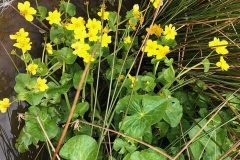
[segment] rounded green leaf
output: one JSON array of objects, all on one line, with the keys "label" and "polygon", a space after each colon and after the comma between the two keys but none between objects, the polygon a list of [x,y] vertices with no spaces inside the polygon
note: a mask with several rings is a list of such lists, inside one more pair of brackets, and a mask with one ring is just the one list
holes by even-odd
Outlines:
[{"label": "rounded green leaf", "polygon": [[73,137],[66,142],[60,151],[60,156],[68,160],[92,160],[96,159],[97,154],[97,150],[98,146],[96,141],[92,137],[85,135],[79,135]]}]

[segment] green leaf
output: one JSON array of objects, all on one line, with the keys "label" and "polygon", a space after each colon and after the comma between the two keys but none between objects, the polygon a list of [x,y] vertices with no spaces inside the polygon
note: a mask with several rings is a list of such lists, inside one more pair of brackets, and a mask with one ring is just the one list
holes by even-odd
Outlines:
[{"label": "green leaf", "polygon": [[182,110],[182,106],[181,106],[179,101],[177,101],[179,100],[175,98],[171,98],[168,100],[167,107],[164,112],[165,112],[163,116],[163,118],[166,122],[170,124],[171,127],[175,127],[179,124],[182,117],[183,112]]},{"label": "green leaf", "polygon": [[46,7],[42,6],[38,6],[37,8],[38,12],[38,19],[39,21],[43,21],[46,17],[47,16],[47,12],[48,12]]},{"label": "green leaf", "polygon": [[32,144],[38,145],[36,144],[40,141],[46,141],[46,138],[44,134],[36,117],[38,117],[42,124],[49,138],[51,139],[55,137],[58,134],[59,130],[57,123],[59,121],[57,113],[55,109],[50,107],[39,107],[31,106],[25,115],[25,125],[21,131],[19,136],[17,140],[16,147],[17,148],[19,152],[23,152],[27,151],[29,146]]},{"label": "green leaf", "polygon": [[142,138],[142,137],[147,129],[149,128],[154,124],[158,122],[162,119],[166,105],[167,99],[159,96],[139,95],[135,95],[133,96],[127,96],[123,98],[117,103],[116,108],[116,113],[126,112],[125,111],[127,107],[128,109],[128,116],[126,116],[123,120],[120,125],[121,127],[120,129],[122,130],[129,135],[130,135],[137,138]]},{"label": "green leaf", "polygon": [[144,91],[149,92],[155,91],[154,90],[155,86],[156,86],[155,80],[156,79],[150,76],[144,76],[140,79],[142,83],[142,87],[141,87]]},{"label": "green leaf", "polygon": [[96,159],[98,146],[96,141],[92,137],[85,135],[79,135],[71,138],[66,142],[60,151],[60,156],[68,160],[92,160]]},{"label": "green leaf", "polygon": [[43,76],[47,75],[48,71],[47,65],[44,63],[43,64],[39,58],[38,59],[34,59],[33,62],[33,63],[38,65],[37,72],[38,75]]},{"label": "green leaf", "polygon": [[73,118],[77,118],[79,116],[83,117],[85,113],[89,110],[89,103],[87,102],[81,102],[82,103],[78,103],[76,106],[75,112],[74,113]]},{"label": "green leaf", "polygon": [[28,74],[23,74],[21,73],[16,76],[16,83],[14,89],[17,94],[17,99],[21,101],[26,101],[31,105],[38,105],[40,103],[46,92],[36,92],[35,90],[36,82],[36,78],[30,78],[32,77]]},{"label": "green leaf", "polygon": [[116,27],[115,23],[117,22],[117,13],[115,12],[109,12],[109,16],[108,21],[109,26],[112,31],[116,31]]},{"label": "green leaf", "polygon": [[135,151],[137,152],[132,153],[129,159],[130,160],[166,160],[168,159],[159,153],[151,149],[144,149],[146,150],[142,150],[141,152],[139,151]]},{"label": "green leaf", "polygon": [[69,2],[64,2],[60,4],[60,11],[64,12],[71,16],[75,16],[76,14],[76,6],[73,4]]},{"label": "green leaf", "polygon": [[131,153],[135,151],[137,148],[134,144],[135,143],[127,142],[127,141],[120,138],[116,138],[113,144],[113,148],[116,152],[117,150],[119,154],[125,154],[127,151],[127,153]]},{"label": "green leaf", "polygon": [[77,56],[73,54],[73,50],[71,48],[65,47],[57,51],[57,57],[60,62],[63,62],[67,64],[73,64],[75,61],[77,57]]},{"label": "green leaf", "polygon": [[210,63],[211,62],[207,59],[204,59],[202,62],[204,67],[204,71],[205,73],[209,71]]}]

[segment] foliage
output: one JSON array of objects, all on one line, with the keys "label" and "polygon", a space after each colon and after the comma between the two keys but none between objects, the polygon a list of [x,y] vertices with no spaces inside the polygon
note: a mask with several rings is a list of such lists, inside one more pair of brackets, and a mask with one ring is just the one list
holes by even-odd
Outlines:
[{"label": "foliage", "polygon": [[[75,95],[81,89],[76,105],[60,154],[60,158],[72,160],[112,159],[121,160],[164,160],[170,157],[177,159],[219,159],[235,142],[239,137],[240,128],[237,116],[239,115],[239,94],[232,92],[239,88],[239,80],[227,79],[224,74],[231,75],[232,65],[231,56],[238,46],[236,42],[237,36],[234,31],[239,25],[234,26],[239,11],[240,3],[236,1],[210,1],[186,0],[172,1],[150,0],[135,4],[123,12],[122,4],[131,2],[122,1],[110,1],[107,5],[115,4],[119,10],[117,11],[103,5],[90,13],[91,4],[86,2],[87,10],[87,15],[82,17],[78,15],[78,9],[75,4],[62,0],[59,7],[52,11],[39,4],[35,11],[26,1],[21,8],[22,16],[36,28],[34,17],[41,23],[38,27],[45,38],[43,43],[42,58],[34,58],[30,53],[32,45],[28,32],[22,28],[14,34],[9,37],[15,41],[14,45],[17,49],[14,53],[25,63],[26,73],[17,73],[15,87],[16,97],[15,101],[23,101],[30,105],[24,115],[25,123],[17,139],[16,148],[21,152],[26,152],[31,144],[37,145],[40,141],[49,144],[48,139],[56,145],[71,110]],[[183,152],[179,152],[188,142],[192,141]],[[218,86],[227,89],[219,92]],[[234,30],[228,25],[229,21],[233,25]],[[227,155],[228,159],[234,155]],[[199,51],[202,56],[197,56]],[[233,149],[233,154],[238,154]]]}]

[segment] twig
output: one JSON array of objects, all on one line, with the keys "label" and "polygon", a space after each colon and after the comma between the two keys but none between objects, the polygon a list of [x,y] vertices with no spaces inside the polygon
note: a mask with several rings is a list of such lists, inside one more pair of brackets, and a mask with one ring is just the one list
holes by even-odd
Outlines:
[{"label": "twig", "polygon": [[[56,156],[60,149],[60,147],[61,147],[66,134],[68,129],[73,115],[80,95],[80,91],[81,91],[87,74],[89,70],[91,63],[90,61],[85,68],[81,76],[81,78],[79,82],[76,94],[74,98],[74,100],[67,120],[62,133],[60,139],[59,138],[58,143],[55,151],[53,155],[51,160],[55,160]],[[92,54],[95,55],[95,53]]]},{"label": "twig", "polygon": [[[183,152],[187,149],[190,144],[200,135],[198,134],[202,134],[201,133],[213,119],[219,112],[227,103],[229,100],[229,99],[225,101],[219,106],[219,108],[217,110],[212,116],[203,126],[192,138],[181,150],[177,153],[173,160],[176,160],[182,153]],[[239,89],[236,89],[238,90],[233,93],[233,94],[237,92]]]},{"label": "twig", "polygon": [[235,149],[239,146],[240,146],[240,139],[239,141],[231,146],[228,150],[228,151],[225,152],[224,155],[222,155],[219,159],[219,160],[223,160],[224,159]]},{"label": "twig", "polygon": [[[43,126],[43,125],[40,120],[38,116],[36,118],[45,136],[47,140],[53,151],[55,151],[55,149],[48,136]],[[57,159],[60,160],[60,157],[57,155],[56,154]]]}]

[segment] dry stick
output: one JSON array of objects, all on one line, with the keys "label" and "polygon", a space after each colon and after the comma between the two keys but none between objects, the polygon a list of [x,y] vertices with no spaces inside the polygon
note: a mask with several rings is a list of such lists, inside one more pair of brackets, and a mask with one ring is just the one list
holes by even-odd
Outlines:
[{"label": "dry stick", "polygon": [[[55,149],[48,136],[43,126],[43,125],[40,120],[38,116],[36,118],[45,136],[53,151],[55,151]],[[60,158],[57,154],[57,159],[60,160]]]},{"label": "dry stick", "polygon": [[[238,118],[238,120],[240,120],[239,113],[235,110],[236,108],[230,104],[228,103],[226,104]],[[206,87],[208,88],[215,94],[223,101],[225,101],[227,100],[223,97],[215,90],[211,87],[209,86]]]},{"label": "dry stick", "polygon": [[[221,103],[223,104],[219,106],[219,108],[212,116],[205,124],[193,137],[181,150],[177,153],[173,160],[176,160],[182,153],[183,152],[188,148],[188,147],[197,137],[207,126],[219,112],[227,103],[229,100],[225,100],[227,101],[224,101],[224,103]],[[233,93],[233,94],[237,92],[239,89],[238,90]]]},{"label": "dry stick", "polygon": [[99,125],[93,124],[85,121],[79,120],[79,122],[84,124],[92,126],[98,128],[111,132],[126,138],[130,139],[143,145],[150,148],[151,149],[166,157],[171,160],[173,160],[173,157],[172,157],[166,153],[153,146],[149,144],[144,142],[132,137],[117,131],[107,128],[103,127]]},{"label": "dry stick", "polygon": [[59,151],[64,139],[66,134],[71,121],[73,115],[76,107],[76,105],[78,101],[79,95],[80,97],[80,92],[82,89],[85,79],[90,67],[91,63],[90,61],[85,68],[83,72],[80,80],[78,86],[76,94],[74,98],[74,100],[72,106],[72,107],[68,116],[68,118],[64,127],[64,129],[59,140],[58,139],[58,143],[55,151],[51,160],[55,160],[56,156]]},{"label": "dry stick", "polygon": [[231,146],[228,150],[228,151],[225,152],[224,155],[222,155],[219,159],[219,160],[223,160],[224,159],[235,149],[239,146],[240,146],[240,139],[239,141]]}]

